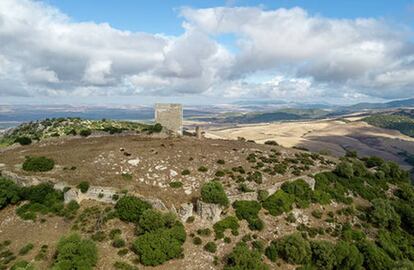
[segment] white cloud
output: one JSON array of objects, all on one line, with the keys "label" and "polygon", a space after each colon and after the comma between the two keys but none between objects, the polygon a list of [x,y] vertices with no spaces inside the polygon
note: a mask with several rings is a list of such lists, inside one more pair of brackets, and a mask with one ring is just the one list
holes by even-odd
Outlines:
[{"label": "white cloud", "polygon": [[[353,98],[370,96],[374,97],[401,98],[414,95],[414,44],[408,39],[411,32],[401,25],[392,25],[380,19],[364,18],[352,20],[326,18],[309,14],[302,8],[267,10],[257,7],[222,7],[203,9],[184,8],[181,12],[185,32],[178,37],[118,30],[105,23],[75,22],[55,8],[37,1],[23,0],[0,0],[0,96],[70,96],[155,95],[200,95],[220,97],[273,98],[294,99],[298,97],[319,99],[325,97]],[[231,50],[219,41],[222,34],[235,36],[235,50]],[[257,73],[265,73],[269,78],[265,80],[254,80]]]}]

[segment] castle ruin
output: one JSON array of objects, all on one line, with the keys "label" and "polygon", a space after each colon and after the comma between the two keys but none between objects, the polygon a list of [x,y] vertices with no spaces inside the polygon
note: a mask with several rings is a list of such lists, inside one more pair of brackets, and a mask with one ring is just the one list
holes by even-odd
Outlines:
[{"label": "castle ruin", "polygon": [[183,110],[181,104],[161,103],[156,103],[155,106],[155,122],[160,124],[174,135],[182,136],[183,132]]}]

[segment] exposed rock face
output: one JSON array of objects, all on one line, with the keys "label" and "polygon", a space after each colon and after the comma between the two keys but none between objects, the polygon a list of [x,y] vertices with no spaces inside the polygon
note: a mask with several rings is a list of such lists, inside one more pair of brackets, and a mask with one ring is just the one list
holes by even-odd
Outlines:
[{"label": "exposed rock face", "polygon": [[179,209],[178,211],[178,215],[182,222],[185,222],[189,217],[193,216],[193,204],[189,203],[184,203],[182,204],[181,204]]},{"label": "exposed rock face", "polygon": [[257,200],[257,192],[246,192],[248,193],[243,193],[235,195],[228,196],[228,198],[231,204],[236,201],[243,200]]},{"label": "exposed rock face", "polygon": [[54,179],[41,178],[43,179],[39,180],[38,178],[29,176],[20,176],[10,171],[2,170],[0,173],[0,174],[2,177],[7,178],[13,181],[17,184],[23,186],[27,186],[36,185],[42,182],[49,182]]},{"label": "exposed rock face", "polygon": [[309,222],[309,217],[303,213],[304,212],[300,209],[293,209],[291,213],[292,213],[296,220],[296,223],[299,224],[308,224]]},{"label": "exposed rock face", "polygon": [[221,206],[216,204],[212,204],[203,202],[199,199],[197,202],[197,211],[200,217],[204,220],[210,221],[214,223],[220,220],[220,216],[223,210]]},{"label": "exposed rock face", "polygon": [[315,184],[316,182],[314,178],[313,177],[305,176],[300,178],[302,179],[308,184],[312,191],[313,190],[315,189]]},{"label": "exposed rock face", "polygon": [[75,189],[71,188],[73,189],[71,189],[64,193],[64,203],[66,204],[73,200],[79,203],[79,191]]}]

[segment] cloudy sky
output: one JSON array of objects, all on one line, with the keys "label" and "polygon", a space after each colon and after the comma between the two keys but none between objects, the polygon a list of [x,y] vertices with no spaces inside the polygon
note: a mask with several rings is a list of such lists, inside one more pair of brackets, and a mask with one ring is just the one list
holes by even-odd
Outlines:
[{"label": "cloudy sky", "polygon": [[259,99],[309,102],[352,103],[363,101],[381,101],[414,97],[414,1],[369,1],[295,1],[291,0],[269,1],[194,1],[174,0],[130,1],[0,0],[0,104],[27,103],[148,103],[156,101],[177,101],[194,104],[223,103],[241,99]]}]

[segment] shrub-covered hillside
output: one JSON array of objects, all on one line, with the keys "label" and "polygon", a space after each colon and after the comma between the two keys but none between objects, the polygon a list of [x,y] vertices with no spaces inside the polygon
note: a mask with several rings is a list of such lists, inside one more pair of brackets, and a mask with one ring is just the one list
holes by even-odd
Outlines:
[{"label": "shrub-covered hillside", "polygon": [[404,134],[409,136],[414,137],[414,117],[411,110],[411,112],[403,112],[392,114],[378,114],[372,115],[363,119],[366,122],[374,126],[384,128],[397,130]]},{"label": "shrub-covered hillside", "polygon": [[139,123],[124,121],[116,121],[103,119],[101,120],[88,120],[77,118],[54,118],[52,119],[47,119],[40,121],[25,123],[9,131],[2,137],[0,137],[0,145],[9,145],[17,142],[23,145],[29,144],[34,140],[39,140],[52,137],[71,136],[79,135],[80,136],[86,137],[96,132],[104,132],[110,134],[115,134],[128,131],[133,132],[141,132],[145,131],[152,132],[159,132],[161,127]]}]

